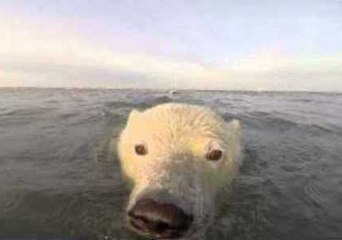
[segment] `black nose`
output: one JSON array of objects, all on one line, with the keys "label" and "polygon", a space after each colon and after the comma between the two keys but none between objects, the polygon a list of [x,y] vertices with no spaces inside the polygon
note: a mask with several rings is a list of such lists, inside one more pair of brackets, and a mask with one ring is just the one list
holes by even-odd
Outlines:
[{"label": "black nose", "polygon": [[134,206],[128,213],[129,217],[129,223],[132,228],[139,233],[150,235],[156,238],[177,238],[182,236],[189,227],[193,219],[192,215],[188,215],[175,205],[166,203],[160,203],[148,198],[145,198],[138,201]]}]

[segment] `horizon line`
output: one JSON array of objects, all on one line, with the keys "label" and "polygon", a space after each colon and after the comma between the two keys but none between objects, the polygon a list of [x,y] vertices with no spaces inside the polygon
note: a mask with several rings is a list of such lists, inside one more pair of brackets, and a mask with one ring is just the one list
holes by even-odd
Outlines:
[{"label": "horizon line", "polygon": [[98,87],[46,87],[24,86],[0,86],[0,90],[9,89],[24,89],[47,90],[110,90],[121,90],[152,91],[186,91],[209,92],[237,92],[244,93],[242,92],[257,93],[308,93],[331,94],[342,94],[342,91],[322,91],[316,90],[318,91],[312,90],[253,90],[231,89],[202,89],[180,88],[142,88],[124,87],[120,87],[116,88],[112,87],[102,87],[104,88]]}]

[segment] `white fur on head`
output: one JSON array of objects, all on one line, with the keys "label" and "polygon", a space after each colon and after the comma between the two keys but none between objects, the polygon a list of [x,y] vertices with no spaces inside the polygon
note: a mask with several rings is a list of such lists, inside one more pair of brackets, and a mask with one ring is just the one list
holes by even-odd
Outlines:
[{"label": "white fur on head", "polygon": [[[127,124],[120,137],[118,148],[123,173],[133,182],[133,190],[130,197],[128,208],[132,206],[139,197],[150,192],[167,192],[169,196],[158,200],[165,201],[170,201],[194,216],[194,227],[200,228],[209,223],[215,212],[216,195],[225,185],[229,185],[237,173],[239,164],[240,140],[240,124],[237,119],[226,123],[221,116],[208,108],[194,105],[169,103],[159,105],[141,112],[132,109]],[[213,148],[223,151],[222,159],[215,161],[210,161],[206,158],[208,151]],[[142,156],[137,154],[134,149],[136,144],[143,144],[147,150],[147,154]]]}]

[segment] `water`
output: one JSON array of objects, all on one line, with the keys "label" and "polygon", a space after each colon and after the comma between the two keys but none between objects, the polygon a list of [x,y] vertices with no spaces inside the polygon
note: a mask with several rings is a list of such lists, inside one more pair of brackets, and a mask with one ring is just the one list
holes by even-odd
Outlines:
[{"label": "water", "polygon": [[80,237],[84,239],[138,239],[125,228],[122,214],[129,191],[121,178],[115,151],[110,145],[112,138],[116,138],[124,125],[127,115],[132,108],[144,108],[165,102],[182,102],[208,105],[221,112],[226,120],[235,117],[242,121],[245,146],[244,164],[228,204],[221,212],[221,217],[207,233],[207,239],[251,240],[260,239],[299,239],[342,239],[342,95],[336,94],[300,93],[261,93],[203,92],[186,91],[170,96],[162,91],[108,90],[0,89],[0,237]]}]

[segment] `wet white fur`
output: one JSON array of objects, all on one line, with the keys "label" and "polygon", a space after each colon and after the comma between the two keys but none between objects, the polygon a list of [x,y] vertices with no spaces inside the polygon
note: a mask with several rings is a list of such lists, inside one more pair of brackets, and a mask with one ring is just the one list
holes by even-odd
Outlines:
[{"label": "wet white fur", "polygon": [[[220,115],[208,108],[194,105],[169,103],[159,105],[141,112],[132,109],[128,119],[127,124],[120,137],[118,145],[118,150],[123,173],[132,184],[133,188],[127,208],[132,207],[141,194],[147,191],[167,191],[175,200],[177,205],[194,216],[194,223],[191,232],[203,232],[204,227],[210,224],[215,214],[218,193],[226,186],[230,184],[236,175],[240,164],[240,151],[241,147],[240,124],[237,119],[226,123]],[[206,154],[212,149],[221,149],[224,153],[222,159],[214,162],[206,160]],[[134,150],[136,144],[142,144],[146,146],[148,153],[143,156],[137,155]]]}]

